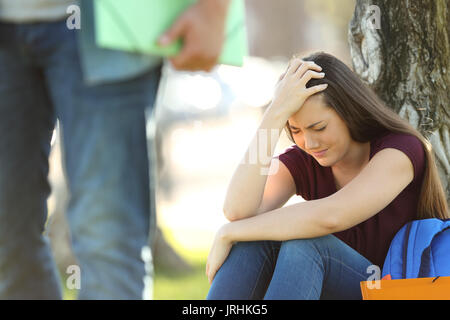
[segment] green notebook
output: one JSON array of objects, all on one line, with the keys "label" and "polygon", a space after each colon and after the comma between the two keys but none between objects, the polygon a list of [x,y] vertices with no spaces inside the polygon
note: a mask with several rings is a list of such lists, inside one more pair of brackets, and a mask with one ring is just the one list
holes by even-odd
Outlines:
[{"label": "green notebook", "polygon": [[[175,55],[180,51],[182,45],[181,39],[163,48],[156,43],[159,38],[172,24],[182,12],[197,0],[95,0],[94,5],[96,36],[96,42],[100,47],[168,57]],[[245,20],[245,5],[243,0],[231,0],[226,23],[226,37],[219,63],[239,66],[243,66],[243,58],[248,55],[248,47]]]}]

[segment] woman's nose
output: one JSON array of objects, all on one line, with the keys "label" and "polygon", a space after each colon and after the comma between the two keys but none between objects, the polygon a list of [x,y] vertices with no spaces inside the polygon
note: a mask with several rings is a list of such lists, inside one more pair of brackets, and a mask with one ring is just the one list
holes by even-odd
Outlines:
[{"label": "woman's nose", "polygon": [[308,150],[317,150],[319,146],[318,142],[310,137],[307,137],[305,134],[305,148]]}]

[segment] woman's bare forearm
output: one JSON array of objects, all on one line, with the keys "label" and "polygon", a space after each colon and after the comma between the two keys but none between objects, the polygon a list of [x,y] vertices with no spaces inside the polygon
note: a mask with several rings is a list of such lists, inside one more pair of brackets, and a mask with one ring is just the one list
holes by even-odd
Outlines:
[{"label": "woman's bare forearm", "polygon": [[[261,203],[264,193],[264,189],[267,178],[267,174],[272,157],[282,129],[291,115],[298,111],[308,97],[324,90],[327,85],[318,85],[306,89],[306,83],[313,78],[323,78],[325,74],[316,72],[322,69],[313,62],[305,62],[294,58],[276,85],[273,101],[264,114],[263,119],[243,159],[234,174],[229,185],[224,206],[225,216],[230,220],[238,220],[255,215]],[[275,131],[275,136],[271,134]]]},{"label": "woman's bare forearm", "polygon": [[261,203],[268,174],[271,160],[282,129],[286,123],[288,117],[284,114],[274,110],[269,106],[265,113],[261,122],[242,160],[235,171],[229,184],[224,205],[224,212],[226,217],[230,220],[236,220],[241,219],[255,215]]},{"label": "woman's bare forearm", "polygon": [[251,241],[269,240],[276,241],[283,241],[295,239],[302,239],[319,237],[337,232],[335,221],[333,219],[333,213],[336,209],[332,198],[325,198],[303,202],[269,211],[256,216],[229,223],[223,226],[219,232],[223,238],[230,242]]}]

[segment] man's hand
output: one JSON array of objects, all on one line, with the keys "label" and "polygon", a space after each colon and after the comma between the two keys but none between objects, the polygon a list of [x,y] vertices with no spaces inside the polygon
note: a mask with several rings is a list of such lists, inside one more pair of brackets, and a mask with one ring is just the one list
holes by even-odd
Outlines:
[{"label": "man's hand", "polygon": [[196,71],[209,71],[216,65],[222,50],[224,40],[225,24],[229,2],[231,0],[198,0],[196,4],[187,9],[164,34],[159,40],[159,45],[168,45],[180,37],[183,42],[183,47],[178,55],[169,59],[175,69],[179,70]]}]

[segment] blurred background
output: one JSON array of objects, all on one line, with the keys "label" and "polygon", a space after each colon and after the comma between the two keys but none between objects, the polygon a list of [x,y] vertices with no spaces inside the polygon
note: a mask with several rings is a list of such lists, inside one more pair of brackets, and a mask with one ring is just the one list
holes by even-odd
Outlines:
[{"label": "blurred background", "polygon": [[[355,9],[355,0],[246,0],[246,19],[250,54],[241,68],[222,65],[217,67],[210,73],[190,73],[174,71],[166,62],[164,67],[153,120],[148,123],[149,130],[154,130],[157,153],[156,197],[158,226],[157,243],[153,256],[155,264],[154,277],[154,290],[148,295],[154,299],[205,299],[209,286],[205,273],[206,259],[216,231],[227,221],[221,212],[227,187],[235,168],[241,160],[254,134],[273,92],[277,79],[286,68],[288,60],[295,54],[305,55],[315,51],[324,51],[332,54],[351,66],[350,52],[347,40],[348,25]],[[64,208],[67,197],[63,172],[61,168],[58,137],[56,133],[50,160],[50,181],[53,187],[49,201],[49,234],[56,260],[63,280],[67,266],[76,263],[70,249],[70,240],[64,215]],[[276,150],[276,155],[292,144],[283,132]],[[66,289],[65,299],[75,298],[75,292]],[[299,196],[290,199],[289,203],[304,201]]]}]

